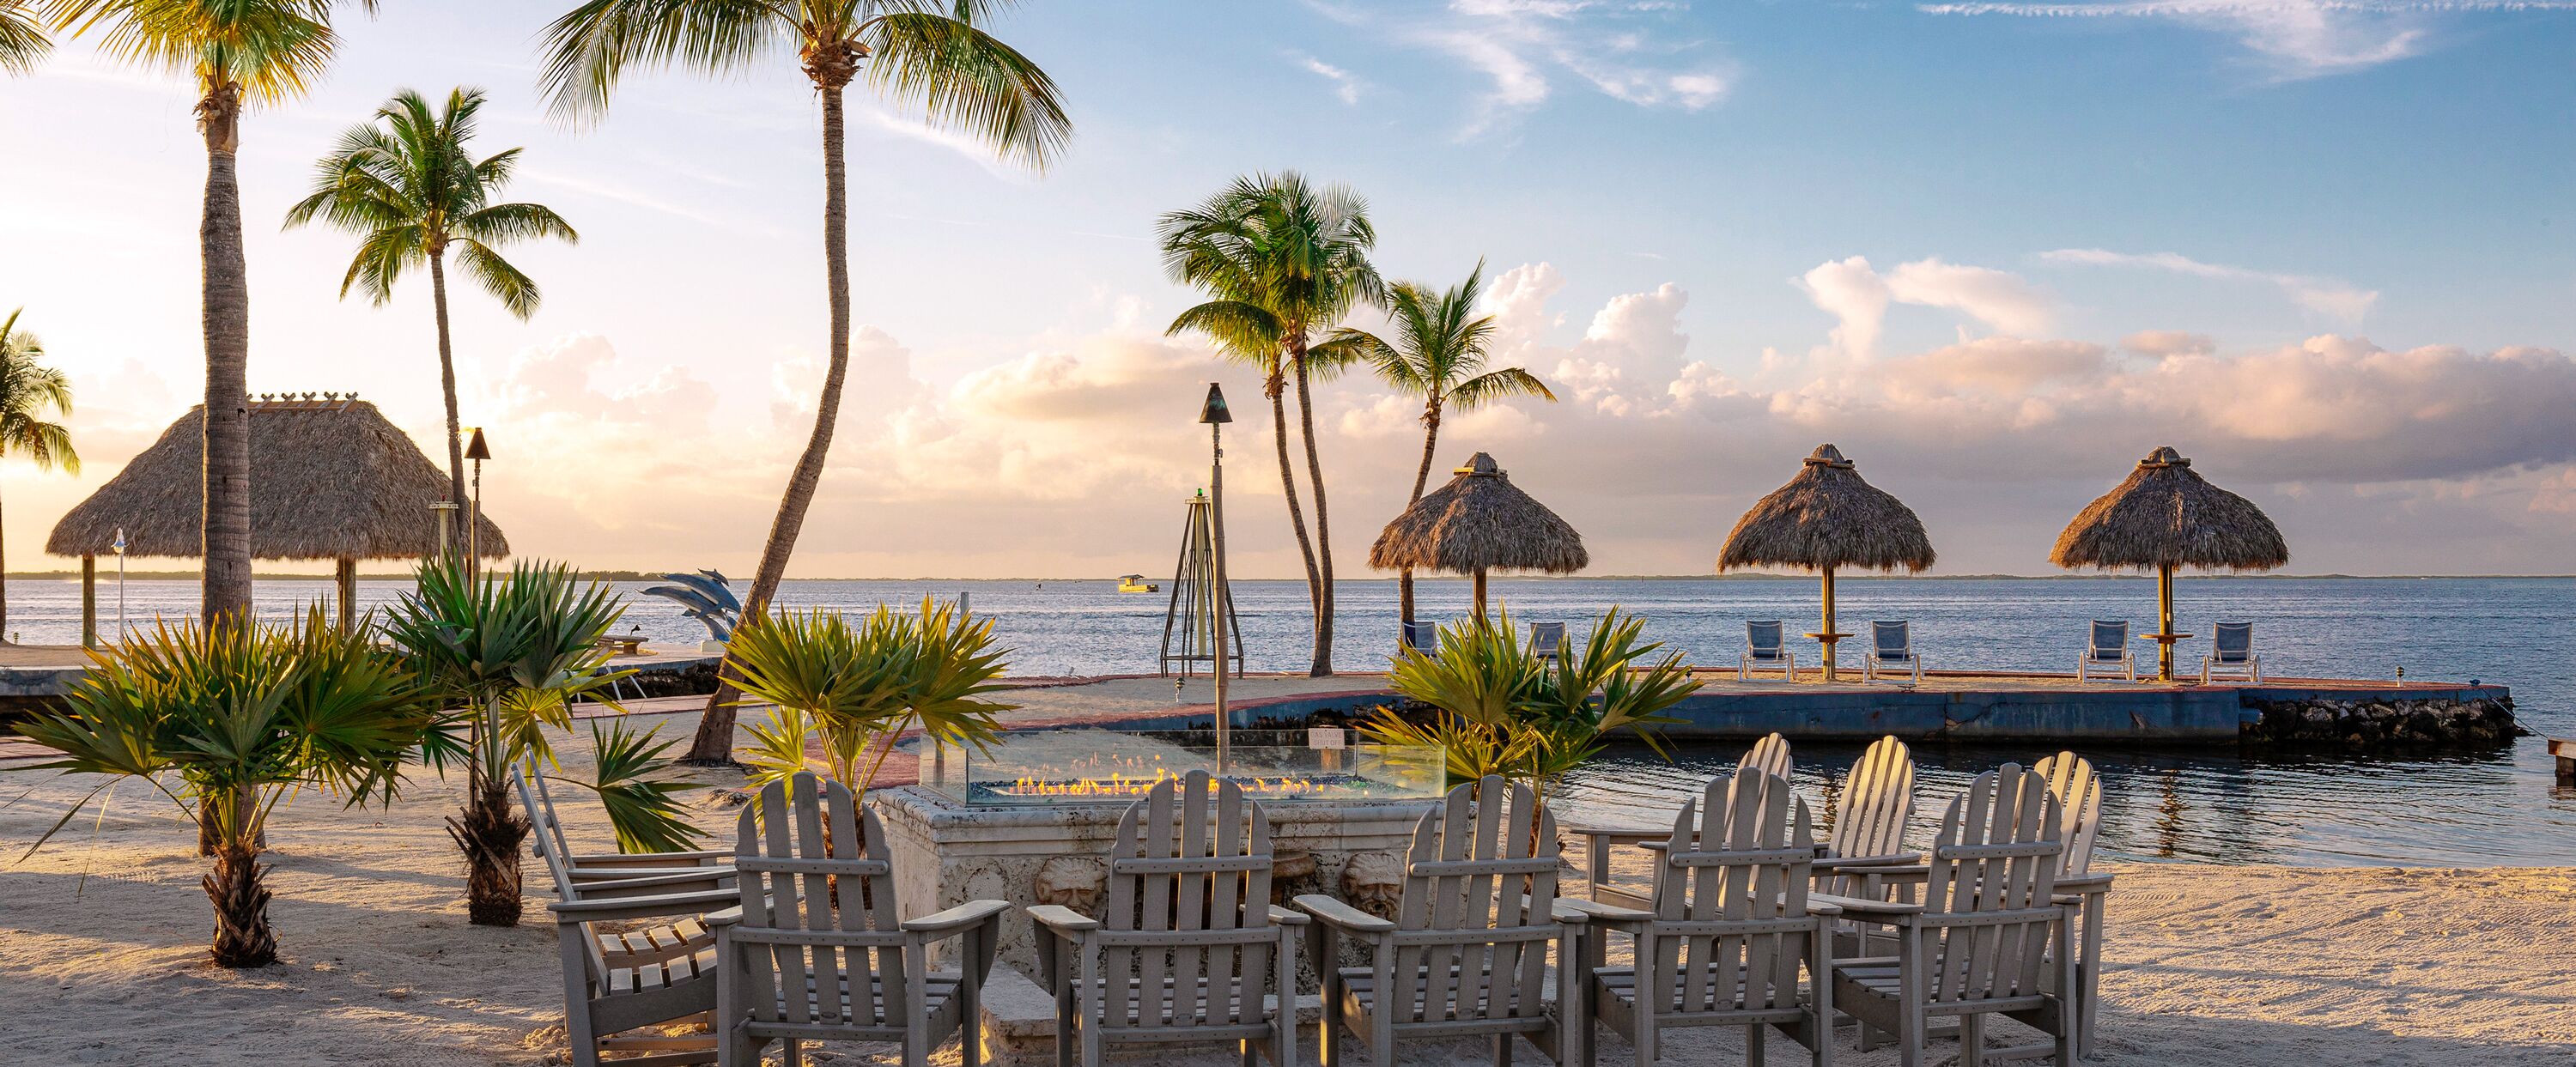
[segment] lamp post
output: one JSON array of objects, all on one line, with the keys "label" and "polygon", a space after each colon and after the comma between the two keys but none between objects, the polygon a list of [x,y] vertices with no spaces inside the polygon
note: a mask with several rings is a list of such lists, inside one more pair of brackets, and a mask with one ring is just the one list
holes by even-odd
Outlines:
[{"label": "lamp post", "polygon": [[1212,571],[1211,617],[1215,663],[1214,709],[1216,726],[1218,772],[1221,777],[1230,769],[1230,728],[1228,708],[1227,629],[1230,600],[1227,583],[1225,546],[1222,513],[1222,426],[1232,419],[1218,383],[1211,382],[1198,421],[1210,427],[1212,452],[1209,496],[1210,508]]},{"label": "lamp post", "polygon": [[115,538],[111,546],[118,562],[118,612],[119,646],[127,641],[125,580],[126,570],[125,559],[128,543],[125,532],[121,526],[116,529]]},{"label": "lamp post", "polygon": [[471,495],[471,508],[466,523],[468,552],[467,574],[471,577],[479,574],[480,472],[482,462],[490,457],[483,430],[480,426],[474,428],[464,454],[473,464]]}]

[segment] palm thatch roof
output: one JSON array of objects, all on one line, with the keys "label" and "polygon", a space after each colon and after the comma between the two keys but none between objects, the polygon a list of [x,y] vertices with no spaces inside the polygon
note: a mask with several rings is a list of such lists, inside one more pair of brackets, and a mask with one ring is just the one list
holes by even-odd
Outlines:
[{"label": "palm thatch roof", "polygon": [[1432,570],[1460,573],[1497,569],[1571,573],[1589,566],[1589,556],[1576,529],[1510,482],[1489,454],[1479,452],[1445,485],[1429,493],[1387,525],[1372,547],[1369,562],[1373,568]]},{"label": "palm thatch roof", "polygon": [[1856,567],[1865,569],[1922,571],[1935,563],[1936,553],[1918,516],[1894,496],[1868,484],[1833,444],[1824,444],[1805,459],[1799,473],[1778,490],[1763,498],[1739,520],[1722,547],[1718,570],[1755,566],[1782,566],[1813,570]]},{"label": "palm thatch roof", "polygon": [[[448,498],[448,476],[369,402],[334,398],[252,402],[250,408],[252,556],[261,560],[422,559],[438,551],[438,523],[430,505]],[[109,555],[119,527],[123,528],[131,557],[201,557],[203,407],[193,408],[103,487],[68,513],[51,532],[46,551],[57,556]],[[486,557],[506,556],[509,550],[502,531],[487,516],[479,524],[479,548]]]},{"label": "palm thatch roof", "polygon": [[2275,524],[2251,501],[2213,485],[2191,469],[2191,461],[2170,446],[2156,448],[2120,485],[2094,501],[2075,517],[2056,542],[2050,560],[2059,567],[2109,569],[2184,566],[2237,571],[2273,569],[2289,561],[2287,544]]}]

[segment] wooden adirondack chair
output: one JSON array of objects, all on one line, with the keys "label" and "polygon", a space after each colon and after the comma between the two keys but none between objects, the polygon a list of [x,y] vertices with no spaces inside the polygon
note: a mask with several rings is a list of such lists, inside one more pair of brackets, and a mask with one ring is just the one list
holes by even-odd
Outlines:
[{"label": "wooden adirondack chair", "polygon": [[1192,770],[1182,780],[1161,782],[1123,814],[1109,862],[1104,911],[1097,918],[1052,905],[1033,907],[1041,981],[1057,999],[1057,1063],[1073,1065],[1076,1037],[1084,1067],[1099,1067],[1107,1044],[1238,1041],[1247,1066],[1258,1052],[1268,1054],[1274,1067],[1294,1067],[1296,944],[1306,917],[1270,904],[1273,855],[1269,820],[1238,786]]},{"label": "wooden adirondack chair", "polygon": [[[1424,814],[1415,829],[1397,921],[1380,920],[1328,895],[1302,895],[1294,902],[1318,919],[1312,948],[1322,977],[1324,1008],[1321,1063],[1326,1067],[1340,1065],[1343,1029],[1368,1041],[1373,1067],[1394,1067],[1395,1043],[1403,1038],[1493,1035],[1495,1063],[1509,1064],[1513,1034],[1550,1035],[1545,1044],[1559,1063],[1568,1063],[1566,1039],[1576,1028],[1559,1028],[1543,1002],[1550,942],[1560,943],[1559,960],[1568,960],[1582,916],[1557,909],[1556,882],[1561,846],[1553,820],[1530,787],[1491,776],[1450,789],[1443,810]],[[1571,967],[1559,967],[1558,994],[1567,1018],[1582,1018]],[[1369,967],[1337,967],[1342,936],[1370,947]]]},{"label": "wooden adirondack chair", "polygon": [[2061,904],[2071,902],[2077,910],[2074,940],[2076,951],[2074,995],[2079,1009],[2077,1045],[2079,1057],[2092,1058],[2095,1026],[2098,1015],[2098,993],[2107,895],[2114,879],[2110,874],[2095,874],[2088,869],[2100,825],[2101,783],[2090,762],[2063,750],[2034,764],[2033,771],[2047,780],[2050,793],[2062,804],[2064,845],[2056,887]]},{"label": "wooden adirondack chair", "polygon": [[[1817,1067],[1831,1063],[1834,1013],[1831,1002],[1831,906],[1811,905],[1809,894],[1817,856],[1809,811],[1784,779],[1749,766],[1708,784],[1703,798],[1686,803],[1675,819],[1655,881],[1653,908],[1642,911],[1573,900],[1565,905],[1586,912],[1594,929],[1583,938],[1581,971],[1592,1015],[1632,1041],[1639,1067],[1649,1067],[1661,1054],[1660,1031],[1673,1027],[1746,1026],[1749,1064],[1762,1064],[1766,1027],[1776,1028],[1808,1048]],[[1636,940],[1632,967],[1604,968],[1606,931],[1626,932]],[[1590,1065],[1590,1026],[1577,1027],[1575,1063]]]},{"label": "wooden adirondack chair", "polygon": [[2056,878],[2064,847],[2064,813],[2042,775],[2011,764],[1980,776],[1947,807],[1929,863],[1922,904],[1817,895],[1849,916],[1895,928],[1896,956],[1838,960],[1832,966],[1834,1004],[1864,1024],[1895,1035],[1902,1067],[1921,1067],[1930,1017],[1959,1019],[1961,1067],[1980,1067],[1984,1054],[1983,1015],[1996,1012],[2035,1027],[2053,1038],[2048,1050],[2058,1067],[2073,1067],[2077,1018],[2067,991],[2074,989],[2074,954],[2061,949],[2070,942],[2072,909],[2056,901]]},{"label": "wooden adirondack chair", "polygon": [[682,874],[729,866],[734,854],[728,850],[680,851],[660,853],[575,853],[563,829],[543,774],[530,775],[522,768],[512,768],[512,780],[533,827],[529,847],[548,863],[549,870],[578,881],[596,881]]},{"label": "wooden adirondack chair", "polygon": [[[1658,847],[1669,835],[1668,829],[1581,826],[1570,829],[1572,833],[1586,840],[1587,895],[1594,901],[1629,908],[1652,908],[1651,895],[1616,885],[1611,880],[1612,848],[1622,846]],[[1757,741],[1739,761],[1739,769],[1750,767],[1784,779],[1790,776],[1792,764],[1789,743],[1776,731]]]},{"label": "wooden adirondack chair", "polygon": [[[780,1041],[787,1067],[800,1065],[802,1040],[899,1041],[905,1067],[924,1067],[932,1049],[952,1034],[961,1034],[964,1067],[980,1064],[978,994],[996,956],[1005,901],[976,900],[918,919],[901,920],[886,835],[873,812],[860,807],[843,784],[803,772],[763,787],[738,821],[736,909],[707,917],[717,931],[715,1035],[722,1067],[758,1067],[762,1047]],[[958,970],[930,970],[930,946],[959,938]]]}]

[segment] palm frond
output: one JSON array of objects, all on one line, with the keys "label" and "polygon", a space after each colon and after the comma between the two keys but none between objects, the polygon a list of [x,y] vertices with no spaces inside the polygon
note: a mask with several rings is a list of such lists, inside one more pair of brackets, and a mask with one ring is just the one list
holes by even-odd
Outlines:
[{"label": "palm frond", "polygon": [[591,727],[596,763],[595,782],[571,781],[596,793],[606,811],[621,852],[671,852],[692,849],[704,833],[683,818],[680,795],[692,787],[692,783],[660,777],[670,765],[664,754],[675,742],[657,740],[658,729],[636,732],[619,721],[604,728],[595,721]]},{"label": "palm frond", "polygon": [[0,0],[0,73],[24,73],[32,70],[49,51],[52,44],[30,9],[16,0]]},{"label": "palm frond", "polygon": [[376,0],[50,0],[44,5],[56,26],[82,36],[95,36],[103,52],[128,62],[193,78],[202,90],[237,87],[246,103],[273,103],[302,94],[327,67],[340,42],[331,22],[338,8],[348,6],[372,14]]},{"label": "palm frond", "polygon": [[1033,170],[1043,170],[1063,153],[1073,129],[1053,80],[1028,57],[967,21],[925,11],[895,11],[868,22],[857,39],[872,54],[866,70],[869,84],[893,102],[918,107],[924,121],[935,127],[960,131],[978,139],[1006,160]]},{"label": "palm frond", "polygon": [[1456,383],[1447,395],[1448,403],[1460,410],[1472,410],[1509,397],[1538,397],[1554,403],[1558,399],[1545,383],[1521,368],[1502,368]]},{"label": "palm frond", "polygon": [[712,73],[743,68],[789,46],[800,35],[797,11],[777,0],[588,0],[548,25],[543,33],[541,89],[557,116],[578,120],[604,115],[610,96],[630,67],[650,69],[681,65]]},{"label": "palm frond", "polygon": [[460,268],[502,303],[505,309],[522,320],[532,317],[541,300],[540,287],[529,277],[478,240],[459,240],[457,244]]}]

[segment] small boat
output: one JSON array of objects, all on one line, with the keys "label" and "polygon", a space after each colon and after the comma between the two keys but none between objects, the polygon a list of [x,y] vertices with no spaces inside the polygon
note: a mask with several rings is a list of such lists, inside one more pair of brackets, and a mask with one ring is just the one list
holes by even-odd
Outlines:
[{"label": "small boat", "polygon": [[1129,574],[1121,576],[1121,581],[1117,592],[1124,593],[1150,593],[1159,591],[1159,585],[1144,582],[1142,574]]}]

